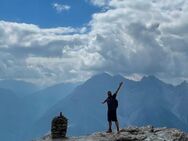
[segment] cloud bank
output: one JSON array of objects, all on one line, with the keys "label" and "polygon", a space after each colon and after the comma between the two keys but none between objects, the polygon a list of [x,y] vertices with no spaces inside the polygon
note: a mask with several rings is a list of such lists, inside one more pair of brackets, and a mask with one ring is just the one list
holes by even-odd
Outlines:
[{"label": "cloud bank", "polygon": [[108,9],[100,13],[95,13],[92,18],[87,27],[78,28],[66,27],[61,27],[44,29],[32,24],[16,23],[4,21],[0,21],[0,79],[22,79],[35,82],[49,84],[64,81],[81,81],[86,79],[96,73],[105,71],[114,74],[118,73],[128,77],[135,77],[146,75],[155,75],[162,79],[172,82],[177,82],[188,79],[188,30],[187,14],[188,8],[188,2],[185,0],[170,1],[172,0],[134,0],[111,0],[107,1],[103,0],[92,0],[93,4],[108,7]]}]

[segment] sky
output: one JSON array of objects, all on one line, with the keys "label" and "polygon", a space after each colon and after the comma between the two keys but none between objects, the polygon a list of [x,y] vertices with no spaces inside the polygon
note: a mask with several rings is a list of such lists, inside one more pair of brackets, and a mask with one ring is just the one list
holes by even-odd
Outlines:
[{"label": "sky", "polygon": [[95,74],[103,72],[107,72],[111,74],[119,74],[132,79],[137,80],[146,75],[154,75],[163,80],[169,83],[176,84],[184,80],[188,80],[188,14],[188,1],[186,0],[127,0],[31,0],[0,0],[0,79],[16,79],[30,81],[39,84],[49,85],[54,83],[65,82],[72,82],[83,81]]},{"label": "sky", "polygon": [[0,16],[1,20],[6,20],[4,21],[23,23],[29,23],[37,25],[41,27],[42,28],[48,28],[60,26],[70,26],[79,27],[83,26],[89,22],[93,13],[100,11],[100,8],[92,5],[91,3],[86,1],[87,0],[31,0],[0,0]]}]

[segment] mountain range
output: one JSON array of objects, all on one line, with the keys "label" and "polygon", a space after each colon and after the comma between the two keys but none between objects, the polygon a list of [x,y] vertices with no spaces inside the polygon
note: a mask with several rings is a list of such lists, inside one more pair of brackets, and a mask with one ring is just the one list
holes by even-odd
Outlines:
[{"label": "mountain range", "polygon": [[144,77],[139,81],[135,81],[127,79],[120,75],[113,76],[106,73],[101,74],[97,74],[81,84],[61,83],[41,90],[35,86],[33,90],[25,91],[24,97],[16,95],[16,91],[7,87],[0,88],[0,111],[1,115],[0,122],[3,126],[0,127],[0,131],[5,134],[0,134],[0,138],[6,141],[27,141],[41,136],[50,131],[51,122],[52,118],[62,112],[68,119],[69,124],[68,131],[68,135],[74,136],[79,135],[84,135],[107,129],[107,121],[106,116],[107,106],[100,103],[107,97],[107,91],[110,90],[114,93],[120,82],[123,80],[124,84],[117,97],[119,102],[118,113],[118,117],[121,127],[132,126],[138,126],[153,125],[159,127],[165,126],[171,128],[177,128],[188,132],[188,112],[187,108],[188,92],[188,85],[186,81],[176,86],[165,83],[154,76],[148,76]]}]

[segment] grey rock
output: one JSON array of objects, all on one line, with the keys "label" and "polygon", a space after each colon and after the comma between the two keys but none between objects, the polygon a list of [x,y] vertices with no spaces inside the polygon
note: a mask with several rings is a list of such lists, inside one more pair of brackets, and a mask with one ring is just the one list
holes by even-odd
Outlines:
[{"label": "grey rock", "polygon": [[[155,128],[152,126],[149,126],[145,127],[128,127],[120,130],[119,134],[115,132],[111,133],[100,132],[89,135],[90,136],[73,137],[61,139],[63,141],[188,141],[188,134],[181,131],[177,129],[169,128]],[[50,135],[42,139],[36,141],[60,141],[60,140],[56,139],[57,140],[52,139]]]}]

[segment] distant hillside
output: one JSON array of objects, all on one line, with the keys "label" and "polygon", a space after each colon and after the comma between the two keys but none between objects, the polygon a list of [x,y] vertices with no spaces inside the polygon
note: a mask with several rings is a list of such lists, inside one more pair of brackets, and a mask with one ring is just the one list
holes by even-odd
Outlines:
[{"label": "distant hillside", "polygon": [[[37,91],[39,89],[34,85],[26,82],[13,80],[3,80],[5,81],[0,81],[0,87],[5,87],[0,89],[0,132],[1,132],[0,136],[1,140],[6,141],[21,141],[28,140],[29,136],[26,132],[27,131],[31,129],[31,128],[40,117],[41,116],[46,112],[46,110],[52,106],[64,97],[68,95],[77,85],[78,84],[63,83],[59,84]],[[32,134],[32,136],[34,135],[36,134]]]},{"label": "distant hillside", "polygon": [[31,83],[23,81],[17,80],[0,80],[0,88],[8,89],[12,91],[16,94],[18,95],[16,96],[22,97],[27,96],[27,95],[35,92],[40,89],[38,88],[40,87],[38,87],[35,85]]},{"label": "distant hillside", "polygon": [[23,119],[24,117],[22,112],[27,110],[22,106],[21,101],[21,100],[16,94],[9,90],[0,88],[0,137],[2,141],[14,141],[14,139],[20,139],[20,130],[18,129],[21,129],[22,125],[24,119]]},{"label": "distant hillside", "polygon": [[50,108],[57,103],[62,99],[71,93],[77,85],[78,84],[66,83],[60,83],[46,88],[38,91],[27,97],[25,97],[24,102],[27,104],[25,105],[29,105],[31,109],[30,110],[30,111],[34,110],[34,113],[31,114],[33,114],[37,117],[38,116],[40,117],[42,115]]}]

